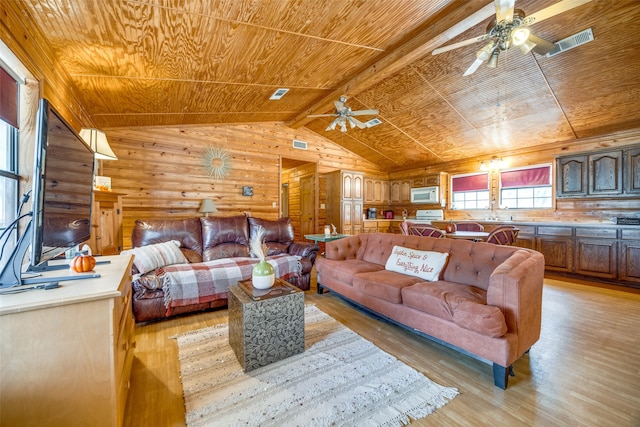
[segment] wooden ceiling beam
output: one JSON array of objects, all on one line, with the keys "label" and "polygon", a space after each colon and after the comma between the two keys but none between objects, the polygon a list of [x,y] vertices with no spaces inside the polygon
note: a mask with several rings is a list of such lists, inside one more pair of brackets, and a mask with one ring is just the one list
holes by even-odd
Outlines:
[{"label": "wooden ceiling beam", "polygon": [[470,28],[495,15],[495,6],[493,2],[484,6],[479,2],[455,2],[455,8],[445,8],[442,13],[435,15],[430,24],[425,26],[423,30],[409,40],[392,49],[362,71],[325,96],[319,101],[308,107],[289,122],[288,126],[296,129],[310,122],[314,118],[307,118],[311,114],[321,114],[331,110],[334,106],[333,102],[343,95],[351,97],[367,89],[428,54],[436,48],[448,42]]}]

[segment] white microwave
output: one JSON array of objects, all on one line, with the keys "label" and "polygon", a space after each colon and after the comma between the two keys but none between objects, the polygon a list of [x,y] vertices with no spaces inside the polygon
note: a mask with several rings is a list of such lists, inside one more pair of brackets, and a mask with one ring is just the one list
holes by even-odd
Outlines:
[{"label": "white microwave", "polygon": [[434,204],[439,204],[439,186],[433,186],[429,187],[411,188],[411,203]]}]

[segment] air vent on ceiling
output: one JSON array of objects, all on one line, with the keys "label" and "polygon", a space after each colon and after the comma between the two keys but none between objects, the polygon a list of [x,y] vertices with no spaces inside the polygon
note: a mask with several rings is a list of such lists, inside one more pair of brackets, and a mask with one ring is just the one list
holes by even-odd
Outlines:
[{"label": "air vent on ceiling", "polygon": [[382,123],[382,121],[377,118],[375,118],[363,123],[369,128],[378,125]]},{"label": "air vent on ceiling", "polygon": [[289,90],[290,89],[284,88],[279,88],[273,93],[269,99],[272,100],[278,100],[282,98]]},{"label": "air vent on ceiling", "polygon": [[293,148],[301,149],[303,150],[307,150],[307,142],[299,140],[295,140],[294,138],[293,143]]},{"label": "air vent on ceiling", "polygon": [[552,57],[563,52],[584,44],[590,42],[594,40],[594,36],[590,27],[588,29],[561,40],[555,43],[555,48],[551,51],[546,54],[548,58]]}]

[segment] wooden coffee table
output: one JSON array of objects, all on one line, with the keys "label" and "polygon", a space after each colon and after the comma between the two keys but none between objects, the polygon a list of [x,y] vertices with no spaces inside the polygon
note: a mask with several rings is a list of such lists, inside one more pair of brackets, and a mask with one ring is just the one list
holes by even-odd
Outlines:
[{"label": "wooden coffee table", "polygon": [[255,369],[300,353],[304,352],[304,292],[283,280],[276,278],[271,294],[265,296],[263,292],[258,292],[256,296],[250,296],[241,286],[252,288],[251,280],[230,286],[228,298],[229,322],[229,343],[245,372]]}]

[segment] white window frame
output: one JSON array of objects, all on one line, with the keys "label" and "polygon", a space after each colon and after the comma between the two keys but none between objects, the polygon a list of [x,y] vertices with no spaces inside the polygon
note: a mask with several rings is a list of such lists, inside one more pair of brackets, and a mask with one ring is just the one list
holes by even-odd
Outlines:
[{"label": "white window frame", "polygon": [[[474,173],[453,175],[450,177],[451,199],[451,210],[482,210],[489,209],[490,203],[490,189],[491,177],[489,172],[476,172]],[[460,191],[456,192],[453,191],[453,180],[456,178],[462,178],[470,176],[474,176],[478,175],[487,175],[487,190]],[[484,203],[486,199],[486,205],[479,206],[479,203]],[[475,207],[469,207],[469,206],[475,202]],[[463,201],[460,201],[460,196],[462,196]],[[463,206],[459,206],[461,202]]]},{"label": "white window frame", "polygon": [[[549,183],[546,185],[529,185],[518,187],[512,187],[502,188],[502,182],[501,175],[498,176],[500,208],[505,209],[516,209],[520,210],[527,209],[531,210],[548,209],[553,209],[554,200],[553,185],[553,165],[549,163],[545,163],[530,166],[506,169],[499,171],[499,173],[540,168],[545,167],[549,167]],[[515,203],[505,203],[505,193],[515,192],[515,197],[509,197],[508,200],[515,200]],[[525,202],[531,199],[531,203]],[[543,192],[547,194],[542,195]]]}]

